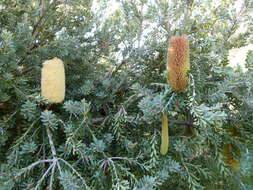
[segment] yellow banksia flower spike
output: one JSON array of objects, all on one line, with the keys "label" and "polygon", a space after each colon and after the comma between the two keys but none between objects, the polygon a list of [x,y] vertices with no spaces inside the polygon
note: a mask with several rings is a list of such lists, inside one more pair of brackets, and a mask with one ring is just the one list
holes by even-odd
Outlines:
[{"label": "yellow banksia flower spike", "polygon": [[51,103],[59,103],[63,101],[65,97],[65,73],[63,61],[57,58],[53,58],[53,59],[45,61],[43,64],[41,75],[41,93],[42,97],[46,99]]},{"label": "yellow banksia flower spike", "polygon": [[163,114],[162,115],[162,127],[161,142],[160,152],[163,156],[164,155],[167,153],[169,145],[169,139],[168,124],[168,119],[167,115]]},{"label": "yellow banksia flower spike", "polygon": [[168,53],[168,57],[167,70],[168,68],[167,77],[168,83],[169,83],[174,91],[183,91],[187,88],[188,82],[188,73],[190,69],[189,50],[189,42],[186,36],[182,36],[180,37],[171,37],[169,44]]}]

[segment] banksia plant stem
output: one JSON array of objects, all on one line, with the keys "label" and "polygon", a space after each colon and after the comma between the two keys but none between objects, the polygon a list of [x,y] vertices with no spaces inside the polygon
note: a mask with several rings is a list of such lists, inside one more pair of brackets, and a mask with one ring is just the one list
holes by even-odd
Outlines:
[{"label": "banksia plant stem", "polygon": [[189,53],[189,42],[187,38],[188,37],[182,36],[180,37],[173,37],[170,39],[168,51],[168,57],[167,70],[168,68],[167,77],[168,83],[169,83],[174,91],[183,91],[187,88],[188,82],[188,71],[190,70]]},{"label": "banksia plant stem", "polygon": [[165,155],[167,153],[169,144],[169,140],[168,125],[168,119],[167,115],[163,114],[162,115],[162,128],[161,143],[160,153],[163,155]]},{"label": "banksia plant stem", "polygon": [[42,97],[46,99],[51,103],[59,103],[63,101],[65,96],[65,75],[64,66],[63,62],[59,59],[57,58],[53,58],[55,59],[48,60],[43,63],[43,66],[41,76],[41,93]]}]

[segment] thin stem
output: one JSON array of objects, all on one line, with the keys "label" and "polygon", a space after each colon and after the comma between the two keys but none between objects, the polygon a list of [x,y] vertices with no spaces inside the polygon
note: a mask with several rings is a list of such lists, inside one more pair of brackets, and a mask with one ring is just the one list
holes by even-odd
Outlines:
[{"label": "thin stem", "polygon": [[50,179],[49,190],[53,190],[53,185],[54,177],[55,167],[58,162],[57,161],[52,164],[52,166],[53,164],[52,171]]},{"label": "thin stem", "polygon": [[[47,170],[43,175],[39,181],[38,182],[35,188],[35,190],[37,190],[42,182],[45,178],[52,168],[54,164],[55,163],[51,164],[50,166]],[[55,162],[55,161],[54,160],[54,162]]]},{"label": "thin stem", "polygon": [[54,159],[55,157],[56,159],[56,151],[52,138],[52,134],[49,128],[47,128],[47,133],[49,140],[50,145],[52,154]]},{"label": "thin stem", "polygon": [[[41,160],[37,161],[26,167],[21,169],[20,172],[15,175],[14,174],[14,179],[20,176],[24,173],[27,172],[27,171],[32,169],[36,166],[42,163],[46,163],[53,162],[56,160],[54,159],[49,159],[45,160]],[[11,181],[10,180],[6,182],[4,183],[7,184]]]},{"label": "thin stem", "polygon": [[37,122],[39,119],[38,117],[30,126],[24,134],[17,140],[15,145],[10,149],[12,149],[16,147],[22,142],[23,142],[23,140],[33,127]]},{"label": "thin stem", "polygon": [[59,160],[66,164],[69,168],[73,170],[73,171],[83,182],[83,183],[88,190],[90,190],[89,186],[86,184],[85,180],[73,167],[73,166],[63,159],[59,158]]},{"label": "thin stem", "polygon": [[171,103],[176,94],[174,91],[173,93],[165,107],[163,108],[162,113],[164,113],[167,108]]}]

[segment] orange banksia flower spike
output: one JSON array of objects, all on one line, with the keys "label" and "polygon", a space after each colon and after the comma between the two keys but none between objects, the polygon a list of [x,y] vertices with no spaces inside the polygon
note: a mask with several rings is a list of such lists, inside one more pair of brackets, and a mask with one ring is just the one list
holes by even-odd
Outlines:
[{"label": "orange banksia flower spike", "polygon": [[41,74],[41,93],[42,97],[46,99],[51,103],[59,103],[63,101],[65,97],[65,75],[64,66],[63,62],[59,59],[57,58],[53,58],[55,59],[48,60],[43,63],[43,66]]},{"label": "orange banksia flower spike", "polygon": [[174,91],[183,91],[187,88],[188,82],[188,73],[190,69],[189,54],[189,42],[186,36],[182,36],[180,37],[171,37],[169,44],[168,53],[168,57],[167,70],[168,68],[167,78],[168,82],[171,86]]}]

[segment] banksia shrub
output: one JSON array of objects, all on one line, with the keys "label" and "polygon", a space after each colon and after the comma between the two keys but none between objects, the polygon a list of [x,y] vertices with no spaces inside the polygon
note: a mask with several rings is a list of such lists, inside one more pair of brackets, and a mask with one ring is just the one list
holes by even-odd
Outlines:
[{"label": "banksia shrub", "polygon": [[168,117],[166,115],[162,114],[162,128],[161,143],[160,153],[163,155],[165,155],[167,153],[169,144],[169,140],[168,127]]},{"label": "banksia shrub", "polygon": [[171,86],[174,91],[181,91],[185,90],[188,84],[188,78],[187,74],[190,69],[189,54],[189,43],[187,37],[183,36],[181,37],[173,37],[170,39],[168,51],[168,59],[167,70],[168,68],[167,78],[168,82]]},{"label": "banksia shrub", "polygon": [[51,103],[59,103],[63,101],[65,96],[65,75],[64,66],[63,62],[59,59],[57,58],[53,58],[55,59],[48,60],[43,63],[43,66],[41,76],[41,95]]}]

